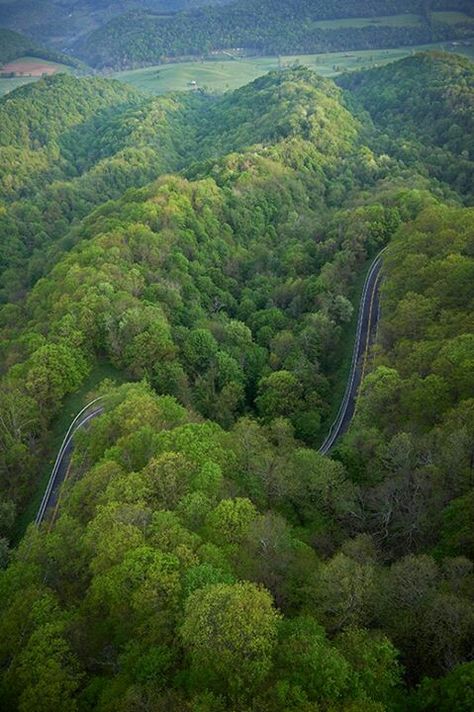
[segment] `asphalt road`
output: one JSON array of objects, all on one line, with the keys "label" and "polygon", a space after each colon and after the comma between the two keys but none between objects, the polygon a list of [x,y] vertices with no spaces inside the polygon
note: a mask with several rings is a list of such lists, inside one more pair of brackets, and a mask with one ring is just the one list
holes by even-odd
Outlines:
[{"label": "asphalt road", "polygon": [[366,371],[369,349],[376,336],[379,318],[380,296],[379,290],[381,270],[384,250],[382,250],[375,259],[370,268],[365,281],[359,310],[357,329],[350,372],[342,402],[335,420],[328,434],[319,451],[322,454],[327,454],[337,441],[347,430],[354,414],[359,390]]},{"label": "asphalt road", "polygon": [[104,409],[101,403],[102,398],[98,398],[86,405],[73,421],[70,426],[59,451],[46,489],[35,519],[35,524],[40,525],[47,517],[54,521],[60,496],[61,487],[68,474],[73,448],[73,442],[75,434],[82,428],[86,426],[91,420],[103,412]]}]

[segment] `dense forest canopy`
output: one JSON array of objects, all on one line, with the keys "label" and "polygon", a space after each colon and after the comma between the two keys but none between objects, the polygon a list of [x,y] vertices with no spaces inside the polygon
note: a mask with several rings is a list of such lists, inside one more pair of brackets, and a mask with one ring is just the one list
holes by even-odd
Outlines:
[{"label": "dense forest canopy", "polygon": [[[301,67],[271,73],[234,92],[214,97],[195,92],[152,99],[114,81],[58,75],[21,89],[0,100],[0,242],[3,273],[0,313],[0,694],[5,709],[20,712],[137,712],[141,710],[176,712],[471,712],[474,686],[474,506],[472,469],[474,460],[474,210],[472,206],[473,68],[466,59],[424,52],[397,64],[341,78],[339,86]],[[317,453],[344,389],[363,275],[371,260],[385,245],[381,318],[352,426],[328,458]],[[85,401],[103,393],[105,411],[76,436],[74,455],[55,521],[29,526],[16,549],[12,544],[53,448],[52,430],[68,412],[71,394]],[[117,382],[94,378],[106,364]]]},{"label": "dense forest canopy", "polygon": [[[422,162],[433,176],[449,181],[472,200],[474,192],[474,66],[471,61],[439,54],[419,54],[398,63],[391,68],[385,67],[341,77],[337,82],[342,86],[349,89],[367,111],[380,129],[382,136],[380,148],[392,146],[391,151],[408,163]],[[421,84],[423,92],[418,91]]]}]

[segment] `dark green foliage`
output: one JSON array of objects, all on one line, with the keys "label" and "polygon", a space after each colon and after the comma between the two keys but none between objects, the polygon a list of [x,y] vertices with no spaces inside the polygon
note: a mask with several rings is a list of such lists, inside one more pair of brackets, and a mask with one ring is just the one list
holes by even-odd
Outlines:
[{"label": "dark green foliage", "polygon": [[223,4],[231,0],[3,0],[0,4],[0,25],[23,32],[29,36],[50,45],[62,48],[80,35],[92,30],[116,15],[120,15],[132,9],[153,10],[165,14],[206,5]]},{"label": "dark green foliage", "polygon": [[[0,154],[2,158],[0,177],[4,207],[0,209],[0,263],[4,273],[2,282],[10,298],[14,298],[26,283],[35,281],[48,263],[47,248],[67,231],[68,227],[107,199],[119,197],[128,187],[143,185],[163,172],[176,168],[191,138],[186,109],[199,101],[196,97],[148,99],[120,83],[91,78],[79,80],[66,75],[57,75],[16,91],[0,101]],[[25,275],[18,271],[27,259],[30,265]]]}]

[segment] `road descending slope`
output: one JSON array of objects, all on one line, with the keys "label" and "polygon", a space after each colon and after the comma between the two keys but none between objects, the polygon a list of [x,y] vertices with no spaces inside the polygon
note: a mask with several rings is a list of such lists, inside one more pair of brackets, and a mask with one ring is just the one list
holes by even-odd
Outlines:
[{"label": "road descending slope", "polygon": [[[321,454],[327,454],[341,436],[346,432],[354,414],[360,385],[365,373],[369,348],[375,337],[379,315],[379,290],[383,249],[375,259],[370,268],[364,284],[359,313],[351,366],[343,399],[336,418],[320,450]],[[61,487],[67,477],[73,450],[74,435],[89,422],[103,412],[104,407],[100,402],[103,398],[98,398],[86,405],[72,422],[62,444],[35,520],[37,525],[42,524],[48,511],[53,510],[53,520],[56,514]]]},{"label": "road descending slope", "polygon": [[[102,397],[92,401],[84,407],[72,422],[65,436],[57,456],[51,475],[36,516],[35,523],[39,526],[44,520],[47,513],[55,508],[59,501],[60,490],[68,472],[73,450],[73,440],[76,433],[94,418],[103,412]],[[56,515],[54,510],[53,517]]]},{"label": "road descending slope", "polygon": [[323,454],[327,454],[334,444],[347,430],[354,414],[360,386],[366,371],[369,348],[375,337],[379,318],[379,290],[383,249],[375,259],[370,268],[365,281],[361,300],[351,366],[345,392],[337,416],[330,430],[319,451]]}]

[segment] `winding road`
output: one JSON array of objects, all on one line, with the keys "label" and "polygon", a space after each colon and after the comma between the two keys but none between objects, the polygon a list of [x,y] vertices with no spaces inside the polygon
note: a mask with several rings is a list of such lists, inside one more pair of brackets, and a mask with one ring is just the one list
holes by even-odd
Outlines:
[{"label": "winding road", "polygon": [[319,450],[320,454],[327,454],[337,441],[347,430],[355,412],[357,399],[367,366],[369,350],[376,336],[379,318],[380,294],[379,290],[384,248],[374,260],[370,268],[365,281],[360,304],[355,341],[353,351],[351,367],[344,395],[337,415],[331,427],[327,436]]},{"label": "winding road", "polygon": [[[379,290],[383,253],[383,249],[372,263],[365,281],[360,304],[356,334],[350,371],[343,399],[335,420],[330,429],[328,434],[319,451],[322,454],[327,454],[337,441],[347,430],[354,414],[359,391],[367,366],[369,350],[376,336],[379,317]],[[45,520],[47,513],[50,523],[53,523],[59,506],[61,490],[64,481],[68,478],[73,448],[73,441],[76,433],[104,411],[103,397],[99,397],[85,406],[70,425],[57,456],[51,475],[35,520],[38,526]]]},{"label": "winding road", "polygon": [[52,512],[50,521],[54,522],[59,504],[61,488],[68,476],[73,448],[73,440],[76,433],[94,418],[103,412],[104,408],[101,402],[104,398],[101,396],[88,403],[73,420],[64,438],[60,448],[47,486],[35,519],[35,522],[38,526],[45,520],[47,513]]}]

